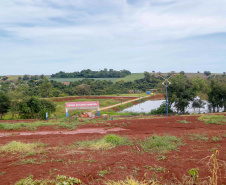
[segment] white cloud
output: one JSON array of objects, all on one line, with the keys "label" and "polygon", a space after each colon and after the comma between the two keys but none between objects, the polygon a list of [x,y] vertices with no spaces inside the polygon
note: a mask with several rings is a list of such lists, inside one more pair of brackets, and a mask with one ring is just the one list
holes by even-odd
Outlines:
[{"label": "white cloud", "polygon": [[[105,67],[114,63],[117,66],[135,61],[139,61],[143,64],[144,70],[150,59],[158,60],[165,60],[162,53],[166,56],[178,59],[180,48],[182,48],[186,51],[192,46],[182,45],[169,52],[170,43],[175,40],[188,38],[197,36],[222,32],[226,32],[226,13],[224,10],[226,6],[226,1],[222,0],[192,0],[188,1],[174,0],[148,0],[136,1],[116,0],[112,1],[102,0],[70,0],[66,1],[60,0],[11,0],[6,2],[0,2],[0,30],[4,30],[4,36],[0,31],[0,50],[5,52],[0,54],[0,62],[6,61],[4,70],[0,69],[0,73],[7,71],[7,62],[10,61],[17,64],[17,61],[24,62],[29,66],[34,66],[35,61],[44,61],[51,63],[55,60],[76,61],[80,60],[83,65],[92,66],[91,62],[95,61],[102,65],[101,60],[110,61]],[[134,70],[137,70],[137,64],[134,63]],[[163,46],[157,42],[165,43]],[[55,66],[61,66],[61,64]]]}]

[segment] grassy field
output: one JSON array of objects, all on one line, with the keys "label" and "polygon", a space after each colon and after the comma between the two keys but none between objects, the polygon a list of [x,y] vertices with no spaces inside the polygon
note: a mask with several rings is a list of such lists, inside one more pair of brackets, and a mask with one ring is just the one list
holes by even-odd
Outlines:
[{"label": "grassy field", "polygon": [[135,80],[144,78],[144,74],[142,73],[132,73],[132,74],[127,76],[123,78],[119,78],[118,81],[123,80],[125,82],[134,81]]}]

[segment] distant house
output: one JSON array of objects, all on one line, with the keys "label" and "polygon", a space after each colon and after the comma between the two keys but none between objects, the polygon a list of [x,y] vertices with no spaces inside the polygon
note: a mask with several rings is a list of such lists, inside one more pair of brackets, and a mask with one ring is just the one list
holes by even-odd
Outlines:
[{"label": "distant house", "polygon": [[68,86],[70,85],[70,82],[62,82],[60,83]]}]

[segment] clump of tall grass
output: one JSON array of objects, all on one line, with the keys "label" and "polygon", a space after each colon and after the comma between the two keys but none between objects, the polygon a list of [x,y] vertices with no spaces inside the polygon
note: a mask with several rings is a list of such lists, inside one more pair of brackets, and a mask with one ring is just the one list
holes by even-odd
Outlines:
[{"label": "clump of tall grass", "polygon": [[203,121],[207,124],[211,124],[209,123],[213,124],[222,125],[226,125],[226,117],[223,115],[203,115],[198,118],[199,121]]},{"label": "clump of tall grass", "polygon": [[176,137],[176,136],[165,135],[163,136],[154,135],[151,137],[146,139],[146,140],[138,142],[144,151],[151,152],[157,152],[155,151],[162,153],[166,153],[171,150],[176,150],[180,145],[181,147],[182,143],[181,139]]},{"label": "clump of tall grass", "polygon": [[114,134],[111,134],[104,136],[102,139],[98,140],[84,141],[80,142],[76,142],[76,146],[80,147],[81,148],[85,148],[97,150],[101,149],[106,150],[114,148],[118,146],[125,145],[131,145],[132,143],[133,142],[127,139],[129,138],[125,137],[121,137]]},{"label": "clump of tall grass", "polygon": [[147,182],[146,180],[142,181],[139,181],[135,179],[132,177],[127,177],[127,179],[123,181],[122,180],[120,181],[116,181],[110,180],[107,182],[105,182],[105,185],[154,185],[155,183],[155,185],[159,184],[153,181],[154,182]]},{"label": "clump of tall grass", "polygon": [[38,147],[42,147],[47,145],[40,142],[32,143],[25,143],[18,141],[13,141],[9,143],[0,147],[0,152],[18,153],[23,153],[34,152]]},{"label": "clump of tall grass", "polygon": [[16,182],[16,184],[14,185],[50,185],[54,184],[61,185],[72,185],[81,184],[82,182],[81,180],[76,178],[64,176],[65,175],[59,175],[53,180],[46,179],[42,180],[34,180],[33,175],[31,175],[27,177],[24,179],[19,180],[21,181]]}]

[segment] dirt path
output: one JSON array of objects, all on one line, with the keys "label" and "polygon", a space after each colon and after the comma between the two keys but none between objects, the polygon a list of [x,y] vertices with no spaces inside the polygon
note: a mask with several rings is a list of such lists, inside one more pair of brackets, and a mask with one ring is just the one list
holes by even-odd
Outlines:
[{"label": "dirt path", "polygon": [[[150,96],[143,96],[145,97],[141,97],[131,100],[116,104],[111,106],[105,107],[99,109],[100,111],[112,108],[125,104],[139,100],[141,100]],[[90,111],[93,112],[95,111]]]}]

